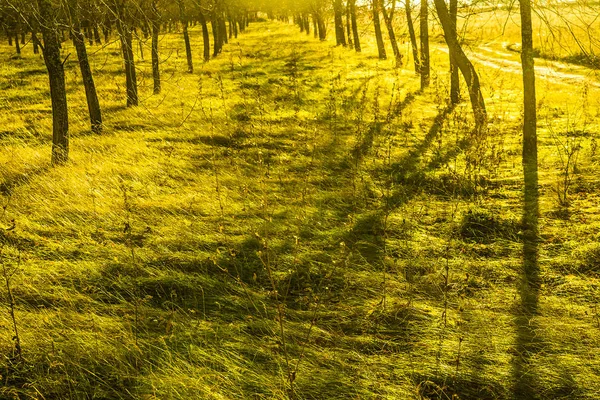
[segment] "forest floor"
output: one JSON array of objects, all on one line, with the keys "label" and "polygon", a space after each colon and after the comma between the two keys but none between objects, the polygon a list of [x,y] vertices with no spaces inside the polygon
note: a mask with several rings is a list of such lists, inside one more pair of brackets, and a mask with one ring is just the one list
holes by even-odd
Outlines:
[{"label": "forest floor", "polygon": [[[141,107],[125,109],[124,77],[117,43],[89,49],[107,126],[103,136],[89,134],[84,93],[75,61],[66,61],[71,118],[71,162],[61,167],[50,167],[51,116],[44,62],[26,46],[23,58],[14,58],[6,44],[0,48],[1,127],[0,132],[1,257],[2,279],[0,323],[2,398],[71,399],[421,399],[597,399],[600,395],[600,244],[600,229],[597,133],[600,114],[597,80],[538,79],[540,191],[539,289],[523,292],[522,246],[521,79],[512,66],[477,61],[491,122],[486,137],[473,137],[469,103],[447,107],[448,55],[435,46],[431,87],[421,92],[410,59],[402,69],[376,59],[373,43],[365,41],[362,55],[300,33],[294,26],[267,22],[251,24],[249,30],[225,47],[223,54],[187,75],[182,37],[169,33],[161,41],[163,94],[153,96],[148,47],[145,61],[139,61]],[[8,288],[14,297],[16,322],[23,358],[16,357]],[[195,28],[191,30],[193,47],[200,54],[202,34]]]}]

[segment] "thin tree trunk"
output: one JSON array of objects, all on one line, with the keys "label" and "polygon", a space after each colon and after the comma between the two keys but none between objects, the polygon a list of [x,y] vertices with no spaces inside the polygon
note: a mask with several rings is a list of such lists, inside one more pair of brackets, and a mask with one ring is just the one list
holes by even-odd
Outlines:
[{"label": "thin tree trunk", "polygon": [[523,100],[524,110],[523,133],[523,150],[522,157],[524,176],[524,196],[522,224],[523,228],[523,263],[522,280],[519,289],[521,301],[521,312],[517,317],[517,351],[519,355],[515,370],[516,380],[513,393],[515,398],[528,399],[536,399],[538,393],[535,383],[535,376],[530,375],[531,363],[535,354],[539,351],[536,326],[532,321],[538,312],[540,285],[540,272],[538,263],[539,249],[539,229],[538,225],[539,211],[537,136],[536,94],[532,29],[531,4],[530,0],[520,0],[522,47],[521,56],[523,75]]},{"label": "thin tree trunk", "polygon": [[98,27],[99,26],[95,23],[94,22],[93,31],[94,37],[96,45],[101,45],[102,43]]},{"label": "thin tree trunk", "polygon": [[530,0],[520,0],[522,43],[521,57],[523,73],[524,113],[523,136],[523,162],[525,173],[525,181],[526,191],[537,192],[537,128],[535,75],[534,64],[534,55],[532,33],[531,5]]},{"label": "thin tree trunk", "polygon": [[320,13],[318,15],[317,13],[317,18],[319,34],[319,38],[321,41],[325,41],[326,39],[327,33],[326,26],[322,17]]},{"label": "thin tree trunk", "polygon": [[156,0],[153,0],[151,6],[152,18],[151,22],[152,26],[152,41],[151,45],[152,51],[152,61],[153,83],[153,93],[158,95],[161,91],[160,62],[159,57],[159,46],[160,20],[160,15],[156,4]]},{"label": "thin tree trunk", "polygon": [[410,0],[405,0],[405,9],[408,28],[412,50],[415,73],[420,74],[420,60],[415,31],[411,13],[411,4]]},{"label": "thin tree trunk", "polygon": [[33,50],[34,54],[39,54],[39,44],[40,44],[38,36],[36,30],[33,30],[32,32],[32,36]]},{"label": "thin tree trunk", "polygon": [[121,41],[125,67],[126,80],[127,102],[128,107],[139,105],[137,83],[137,77],[133,49],[133,36],[131,28],[120,17],[117,21],[117,28]]},{"label": "thin tree trunk", "polygon": [[201,12],[200,17],[200,22],[202,27],[203,41],[203,49],[204,61],[207,62],[210,60],[210,41],[209,32],[206,20],[203,14]]},{"label": "thin tree trunk", "polygon": [[56,22],[53,20],[56,13],[49,0],[37,0],[38,7],[41,21],[40,25],[44,40],[43,53],[46,66],[48,71],[52,106],[53,125],[52,165],[62,164],[68,161],[69,145],[69,123],[64,68],[59,48],[59,39]]},{"label": "thin tree trunk", "polygon": [[444,32],[444,36],[450,52],[454,54],[455,60],[467,84],[475,121],[477,132],[481,133],[486,128],[487,122],[487,114],[478,76],[472,64],[466,55],[457,39],[456,28],[452,23],[445,0],[434,0],[438,15]]},{"label": "thin tree trunk", "polygon": [[347,46],[346,42],[343,23],[342,10],[342,0],[334,0],[334,18],[336,37],[336,45]]},{"label": "thin tree trunk", "polygon": [[348,40],[348,45],[353,48],[353,41],[351,27],[351,11],[350,0],[347,0],[345,9],[346,13],[346,33]]},{"label": "thin tree trunk", "polygon": [[360,41],[357,24],[356,9],[356,0],[348,0],[350,4],[351,21],[353,37],[354,41],[354,47],[356,52],[361,52],[361,48]]},{"label": "thin tree trunk", "polygon": [[183,28],[183,35],[185,44],[188,70],[189,73],[193,73],[194,70],[193,65],[192,53],[189,35],[188,28],[188,20],[186,16],[185,6],[183,0],[178,0],[178,4],[180,15],[180,20],[182,24]]},{"label": "thin tree trunk", "polygon": [[219,24],[218,25],[220,30],[220,34],[219,36],[221,40],[221,49],[224,44],[228,44],[228,40],[227,29],[225,19],[223,14],[221,13],[218,19]]},{"label": "thin tree trunk", "polygon": [[396,66],[402,66],[402,55],[399,49],[394,30],[393,25],[392,16],[386,11],[384,0],[381,0],[381,5],[385,23],[387,28],[390,41],[392,47],[396,62]]},{"label": "thin tree trunk", "polygon": [[[452,52],[449,53],[450,69],[450,100],[451,104],[455,104],[459,103],[460,99],[460,88],[459,73],[459,69],[457,65]],[[457,16],[458,0],[449,0],[449,12],[451,21],[454,27],[455,31],[457,31]]]},{"label": "thin tree trunk", "polygon": [[311,16],[312,16],[313,28],[313,34],[314,38],[318,38],[318,29],[317,20],[314,13],[312,13]]},{"label": "thin tree trunk", "polygon": [[72,40],[76,50],[83,82],[85,90],[92,132],[99,134],[102,133],[102,114],[92,73],[88,58],[84,34],[82,33],[78,14],[78,7],[77,0],[69,0],[69,11],[71,15],[72,27]]},{"label": "thin tree trunk", "polygon": [[430,70],[429,47],[428,17],[428,0],[422,0],[420,10],[420,37],[421,43],[420,64],[421,86],[422,90],[429,86],[430,80]]},{"label": "thin tree trunk", "polygon": [[378,52],[379,59],[386,59],[387,57],[382,35],[380,23],[379,12],[379,0],[372,0],[372,9],[375,32],[377,44]]},{"label": "thin tree trunk", "polygon": [[211,20],[212,31],[213,35],[213,49],[214,47],[213,53],[213,57],[216,57],[220,52],[220,43],[219,32],[218,21],[216,21],[216,17],[213,16]]}]

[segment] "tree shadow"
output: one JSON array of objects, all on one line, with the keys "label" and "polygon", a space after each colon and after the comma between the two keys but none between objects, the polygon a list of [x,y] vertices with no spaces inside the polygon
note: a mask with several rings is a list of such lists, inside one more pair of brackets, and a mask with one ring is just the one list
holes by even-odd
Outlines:
[{"label": "tree shadow", "polygon": [[31,168],[23,172],[13,173],[9,173],[4,175],[4,179],[0,183],[0,194],[6,196],[12,195],[13,191],[20,186],[27,184],[34,178],[43,174],[50,169],[50,165],[40,166]]},{"label": "tree shadow", "polygon": [[538,380],[532,369],[532,363],[535,356],[541,350],[543,343],[537,334],[538,326],[534,319],[538,314],[539,302],[540,282],[538,258],[539,252],[538,239],[539,197],[537,183],[537,171],[530,171],[526,169],[523,212],[523,269],[519,288],[520,304],[515,319],[517,327],[516,348],[517,354],[513,361],[513,372],[514,378],[513,399],[537,399],[539,391]]}]

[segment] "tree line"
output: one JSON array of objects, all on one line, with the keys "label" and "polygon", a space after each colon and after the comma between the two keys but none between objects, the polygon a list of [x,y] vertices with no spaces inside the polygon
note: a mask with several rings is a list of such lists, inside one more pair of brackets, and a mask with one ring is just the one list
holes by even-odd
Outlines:
[{"label": "tree line", "polygon": [[245,31],[252,16],[250,4],[241,0],[15,0],[0,0],[0,24],[10,46],[14,46],[17,57],[21,54],[23,45],[31,42],[34,54],[41,51],[48,72],[53,122],[52,165],[62,164],[69,160],[69,118],[64,69],[65,59],[61,53],[62,44],[70,39],[75,47],[87,101],[91,130],[97,134],[103,131],[103,117],[86,46],[108,44],[114,39],[120,41],[126,87],[126,107],[138,106],[139,102],[135,54],[135,38],[151,39],[153,94],[161,93],[159,41],[160,32],[173,32],[176,26],[181,29],[185,44],[188,73],[194,73],[194,59],[188,31],[189,26],[200,24],[202,31],[203,42],[202,55],[205,62],[219,55],[229,39]]},{"label": "tree line", "polygon": [[[61,54],[62,43],[71,39],[76,51],[88,106],[91,130],[96,133],[102,133],[102,113],[87,53],[86,42],[90,45],[106,43],[115,35],[120,40],[126,86],[126,103],[128,107],[138,106],[139,102],[134,50],[134,37],[151,38],[153,93],[161,93],[160,57],[158,44],[160,32],[172,32],[176,24],[181,28],[186,50],[187,72],[194,73],[193,51],[188,32],[190,25],[201,25],[203,44],[202,54],[204,62],[218,56],[229,39],[245,31],[251,18],[260,10],[265,12],[271,18],[296,23],[301,31],[323,40],[327,38],[328,22],[332,16],[336,45],[352,47],[357,52],[362,51],[358,21],[359,8],[373,23],[379,59],[387,58],[381,23],[382,16],[397,67],[403,64],[393,21],[396,13],[404,12],[411,45],[415,72],[420,75],[421,91],[430,83],[429,26],[431,17],[429,1],[419,1],[419,43],[416,33],[412,0],[404,0],[404,8],[400,12],[397,1],[374,0],[358,5],[356,0],[284,0],[277,2],[264,0],[0,0],[0,22],[9,43],[19,55],[25,42],[31,41],[34,53],[41,49],[48,72],[53,120],[52,164],[62,164],[68,160],[69,144],[69,120],[64,69],[65,60]],[[483,135],[487,124],[487,114],[478,73],[466,54],[457,33],[458,0],[432,0],[449,52],[450,74],[450,105],[460,102],[459,72],[465,81],[475,121],[475,134]],[[537,170],[535,88],[530,0],[520,0],[522,28],[522,56],[524,88],[524,142],[523,161],[526,171]]]}]

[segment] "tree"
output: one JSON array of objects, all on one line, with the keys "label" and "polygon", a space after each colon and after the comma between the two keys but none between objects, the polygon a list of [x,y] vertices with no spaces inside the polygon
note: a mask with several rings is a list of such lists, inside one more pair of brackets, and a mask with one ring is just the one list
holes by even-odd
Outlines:
[{"label": "tree", "polygon": [[523,145],[522,160],[524,172],[525,198],[524,227],[531,240],[536,240],[537,234],[538,190],[537,130],[536,97],[533,41],[532,29],[531,6],[530,0],[520,0],[521,29],[522,43],[521,57],[523,76],[523,100],[524,110],[523,133]]},{"label": "tree", "polygon": [[81,3],[77,0],[68,0],[68,8],[71,21],[71,34],[73,43],[76,50],[86,96],[92,132],[97,133],[102,133],[102,115],[97,93],[90,65],[88,58],[84,35],[81,28],[80,14]]},{"label": "tree", "polygon": [[413,56],[414,68],[416,73],[420,73],[420,60],[415,31],[411,13],[411,4],[410,0],[405,0],[405,10],[407,23],[410,39]]},{"label": "tree", "polygon": [[388,34],[396,62],[396,66],[402,66],[402,55],[399,49],[394,30],[393,25],[393,19],[395,8],[396,1],[392,0],[392,5],[391,10],[389,14],[385,6],[385,0],[381,0],[381,5],[385,23],[388,31]]},{"label": "tree", "polygon": [[[459,73],[459,69],[457,65],[452,52],[449,52],[450,70],[450,104],[457,104],[460,100],[460,90]],[[457,24],[458,0],[449,0],[449,12],[450,18],[452,23],[455,28],[454,31],[457,32],[456,28]]]},{"label": "tree", "polygon": [[478,75],[475,69],[463,50],[457,38],[456,30],[456,26],[450,17],[448,9],[444,0],[434,0],[440,22],[444,32],[444,37],[450,52],[453,56],[468,86],[470,99],[474,116],[477,132],[482,132],[485,128],[487,124],[487,114]]},{"label": "tree", "polygon": [[350,11],[351,22],[352,28],[353,40],[355,51],[360,52],[361,52],[361,48],[360,41],[357,24],[356,9],[356,0],[348,0]]},{"label": "tree", "polygon": [[52,105],[53,127],[52,164],[55,165],[62,164],[68,161],[69,145],[69,123],[64,68],[59,46],[60,42],[58,31],[59,21],[57,20],[58,12],[52,5],[49,0],[37,0],[38,10],[38,18],[43,36],[43,43],[42,50],[49,77],[50,93]]},{"label": "tree", "polygon": [[117,30],[120,38],[125,67],[127,99],[127,107],[136,106],[139,104],[138,96],[137,77],[133,49],[133,29],[129,20],[128,11],[126,7],[126,0],[112,0],[110,4],[111,6],[111,12],[114,16],[116,20]]},{"label": "tree", "polygon": [[157,0],[152,0],[151,7],[152,42],[151,44],[152,54],[152,61],[153,83],[153,94],[159,94],[161,91],[160,63],[159,56],[159,43],[160,23],[161,17],[160,12],[158,9]]},{"label": "tree", "polygon": [[428,0],[422,0],[420,8],[420,39],[421,43],[420,62],[420,66],[419,70],[421,78],[421,88],[422,90],[429,86],[430,78],[430,70],[429,47],[428,11]]},{"label": "tree", "polygon": [[333,4],[334,8],[334,19],[336,38],[336,44],[338,45],[347,46],[346,42],[344,30],[343,19],[343,11],[342,0],[334,0]]},{"label": "tree", "polygon": [[372,6],[373,20],[376,38],[378,51],[378,55],[379,59],[386,59],[387,57],[383,40],[380,23],[379,14],[379,0],[372,0]]},{"label": "tree", "polygon": [[189,35],[188,28],[189,23],[186,14],[185,4],[183,0],[178,0],[179,16],[180,21],[183,27],[183,35],[185,44],[187,61],[188,67],[188,72],[192,74],[194,69],[193,64],[192,53]]}]

